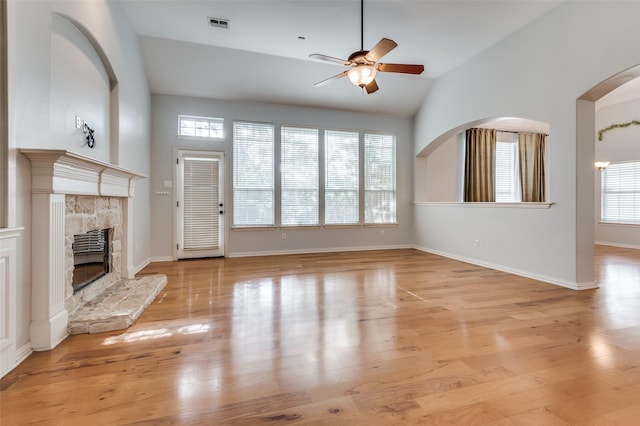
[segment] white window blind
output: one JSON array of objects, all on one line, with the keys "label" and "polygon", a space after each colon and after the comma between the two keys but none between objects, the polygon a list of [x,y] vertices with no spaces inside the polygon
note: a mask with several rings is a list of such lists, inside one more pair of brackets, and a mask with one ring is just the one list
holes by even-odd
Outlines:
[{"label": "white window blind", "polygon": [[183,240],[184,250],[217,249],[219,242],[219,215],[218,211],[219,199],[218,183],[219,171],[219,160],[210,158],[184,157],[183,177],[184,187],[183,191],[184,229],[184,235]]},{"label": "white window blind", "polygon": [[359,132],[354,132],[327,130],[325,134],[325,224],[359,224]]},{"label": "white window blind", "polygon": [[318,221],[318,129],[290,127],[281,127],[281,225],[317,225]]},{"label": "white window blind", "polygon": [[223,138],[223,133],[224,119],[220,118],[191,116],[185,115],[179,115],[179,135],[184,136],[188,136],[210,138]]},{"label": "white window blind", "polygon": [[517,176],[517,143],[511,142],[503,142],[497,141],[495,149],[495,202],[515,202],[520,201],[520,197],[518,188],[519,182],[519,176]]},{"label": "white window blind", "polygon": [[234,226],[271,226],[275,224],[274,217],[274,126],[270,124],[246,122],[234,122],[233,131],[233,210]]},{"label": "white window blind", "polygon": [[395,186],[396,178],[395,155],[395,137],[391,135],[373,134],[365,134],[364,140],[365,170],[365,223],[396,223],[396,190]]},{"label": "white window blind", "polygon": [[640,162],[627,162],[623,163],[612,163],[602,172],[601,179],[602,192],[601,219],[604,222],[635,224],[640,224]]}]

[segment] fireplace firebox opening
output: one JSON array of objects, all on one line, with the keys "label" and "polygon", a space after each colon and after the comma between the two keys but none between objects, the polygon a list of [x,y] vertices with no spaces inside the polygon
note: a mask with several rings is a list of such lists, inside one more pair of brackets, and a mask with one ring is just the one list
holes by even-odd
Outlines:
[{"label": "fireplace firebox opening", "polygon": [[74,294],[78,291],[110,272],[109,229],[92,230],[84,234],[74,235],[74,241],[72,245],[74,264],[72,283]]}]

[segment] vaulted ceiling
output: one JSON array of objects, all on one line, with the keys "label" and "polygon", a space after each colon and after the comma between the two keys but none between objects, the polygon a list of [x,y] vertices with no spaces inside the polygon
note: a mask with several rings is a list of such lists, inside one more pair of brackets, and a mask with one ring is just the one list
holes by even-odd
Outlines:
[{"label": "vaulted ceiling", "polygon": [[[366,96],[346,78],[318,88],[313,84],[343,71],[345,67],[309,59],[309,54],[318,53],[345,59],[354,51],[360,50],[360,0],[323,1],[307,0],[272,1],[268,0],[249,1],[245,0],[218,1],[214,0],[118,0],[140,38],[144,61],[152,93],[306,106],[410,117],[414,115],[427,94],[432,81],[453,69],[556,6],[560,1],[520,0],[487,1],[483,0],[460,1],[452,0],[434,1],[364,0],[364,49],[368,50],[383,37],[393,39],[399,46],[385,56],[382,62],[424,64],[425,72],[420,76],[384,73],[375,77],[381,90]],[[228,29],[210,27],[208,17],[228,20]]]}]

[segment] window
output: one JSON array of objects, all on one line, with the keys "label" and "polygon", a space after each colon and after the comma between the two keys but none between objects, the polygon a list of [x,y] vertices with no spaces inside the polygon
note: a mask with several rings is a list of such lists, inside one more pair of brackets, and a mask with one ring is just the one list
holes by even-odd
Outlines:
[{"label": "window", "polygon": [[243,122],[234,122],[233,129],[233,222],[234,226],[275,226],[274,208],[274,126],[270,124]]},{"label": "window", "polygon": [[290,127],[281,127],[281,225],[318,225],[318,191],[319,187],[318,176],[318,129]]},{"label": "window", "polygon": [[178,134],[181,136],[188,136],[208,138],[223,138],[223,131],[224,119],[220,118],[202,117],[182,115],[179,115],[179,130]]},{"label": "window", "polygon": [[325,133],[325,224],[359,224],[359,132],[352,132],[328,130]]},{"label": "window", "polygon": [[519,179],[517,165],[517,160],[518,156],[517,152],[518,146],[516,142],[505,142],[497,141],[495,155],[495,202],[520,202]]},{"label": "window", "polygon": [[601,218],[602,222],[633,224],[640,224],[640,162],[627,162],[623,163],[612,163],[602,172],[601,179],[601,195],[602,199],[601,212]]},{"label": "window", "polygon": [[373,134],[365,134],[364,140],[365,170],[365,224],[396,223],[396,193],[395,182],[396,178],[395,159],[395,137],[391,135]]},{"label": "window", "polygon": [[[236,121],[233,125],[233,227],[348,225],[370,224],[396,224],[396,171],[395,136],[386,134],[364,133],[357,131],[325,130],[322,135],[318,128],[283,126],[279,128],[280,137],[276,140],[275,135],[278,130],[274,124]],[[279,169],[274,168],[277,159]],[[321,142],[324,149],[320,151]]]}]

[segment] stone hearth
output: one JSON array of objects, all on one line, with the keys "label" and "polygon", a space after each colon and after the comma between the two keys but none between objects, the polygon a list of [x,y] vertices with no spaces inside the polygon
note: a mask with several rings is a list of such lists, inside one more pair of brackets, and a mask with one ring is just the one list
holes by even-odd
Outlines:
[{"label": "stone hearth", "polygon": [[118,281],[70,314],[69,325],[69,334],[75,334],[98,333],[103,332],[124,329],[132,325],[155,298],[167,283],[167,277],[163,275],[150,275],[139,279]]}]

